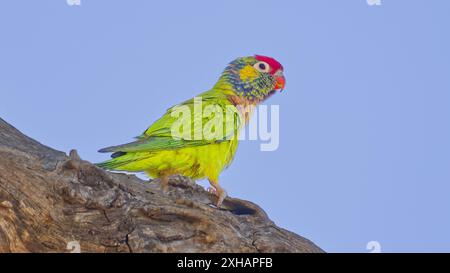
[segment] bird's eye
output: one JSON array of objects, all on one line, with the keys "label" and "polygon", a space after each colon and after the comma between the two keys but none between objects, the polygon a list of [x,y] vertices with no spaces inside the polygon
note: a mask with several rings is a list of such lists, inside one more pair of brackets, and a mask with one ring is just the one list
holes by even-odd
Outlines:
[{"label": "bird's eye", "polygon": [[261,62],[263,61],[256,63],[254,66],[255,69],[261,72],[269,72],[270,68],[270,66],[265,62]]}]

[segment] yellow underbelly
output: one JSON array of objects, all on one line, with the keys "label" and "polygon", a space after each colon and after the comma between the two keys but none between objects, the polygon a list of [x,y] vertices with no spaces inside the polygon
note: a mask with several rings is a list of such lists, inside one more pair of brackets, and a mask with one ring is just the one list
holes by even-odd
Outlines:
[{"label": "yellow underbelly", "polygon": [[183,148],[175,150],[169,150],[153,152],[149,152],[146,154],[138,153],[141,159],[123,166],[121,169],[131,171],[145,171],[151,178],[158,178],[164,176],[179,174],[194,179],[202,179],[204,178],[217,179],[222,170],[230,164],[234,156],[238,144],[237,140],[231,140],[220,143],[201,146]]}]

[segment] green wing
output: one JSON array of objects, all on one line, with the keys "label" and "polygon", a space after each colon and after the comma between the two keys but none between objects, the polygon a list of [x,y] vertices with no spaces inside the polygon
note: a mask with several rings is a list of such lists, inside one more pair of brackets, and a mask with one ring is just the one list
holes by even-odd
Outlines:
[{"label": "green wing", "polygon": [[[145,131],[135,142],[101,149],[99,152],[130,152],[151,151],[166,150],[205,145],[222,142],[236,137],[242,124],[242,117],[238,110],[232,105],[226,97],[211,91],[202,94],[196,99],[191,99],[168,109],[166,113],[149,127]],[[205,128],[207,132],[214,132],[204,137]],[[174,134],[174,126],[180,129]],[[215,130],[207,130],[210,128],[215,128]],[[222,128],[221,130],[217,131],[218,128]]]}]

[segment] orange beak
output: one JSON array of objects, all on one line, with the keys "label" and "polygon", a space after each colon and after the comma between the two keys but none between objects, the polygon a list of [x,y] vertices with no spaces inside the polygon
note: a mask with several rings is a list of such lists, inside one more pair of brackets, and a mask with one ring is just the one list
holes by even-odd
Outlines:
[{"label": "orange beak", "polygon": [[275,81],[276,79],[276,83],[275,88],[276,90],[280,90],[280,92],[284,89],[286,81],[284,75],[282,74],[277,76],[276,75]]}]

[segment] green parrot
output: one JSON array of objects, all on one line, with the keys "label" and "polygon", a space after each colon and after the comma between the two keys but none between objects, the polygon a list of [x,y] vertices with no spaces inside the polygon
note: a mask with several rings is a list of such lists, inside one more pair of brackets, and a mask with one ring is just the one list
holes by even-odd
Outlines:
[{"label": "green parrot", "polygon": [[169,176],[179,174],[196,180],[207,178],[212,186],[208,190],[217,196],[216,206],[220,207],[227,194],[225,190],[219,185],[219,176],[222,171],[231,164],[238,145],[238,135],[241,128],[247,124],[253,108],[279,90],[283,90],[285,83],[283,72],[283,66],[273,58],[259,55],[236,58],[227,66],[212,89],[201,94],[194,98],[169,108],[165,114],[144,131],[142,135],[138,136],[136,141],[126,144],[104,148],[98,151],[102,153],[110,152],[112,158],[96,165],[102,168],[109,170],[136,172],[144,172],[151,177],[160,179],[163,189],[167,188]]}]

